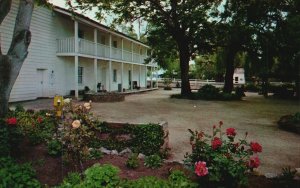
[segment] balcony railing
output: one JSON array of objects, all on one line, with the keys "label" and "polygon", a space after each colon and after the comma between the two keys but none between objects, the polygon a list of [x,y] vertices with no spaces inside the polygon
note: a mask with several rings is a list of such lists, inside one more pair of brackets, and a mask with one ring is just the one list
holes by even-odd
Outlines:
[{"label": "balcony railing", "polygon": [[[79,54],[95,56],[103,58],[108,58],[130,62],[139,63],[144,63],[144,59],[146,58],[146,55],[142,55],[128,51],[117,48],[112,47],[111,50],[111,58],[110,55],[110,47],[102,44],[97,43],[97,50],[95,50],[95,46],[96,46],[94,42],[83,39],[78,39],[78,52]],[[75,52],[75,41],[74,37],[69,37],[71,38],[59,39],[57,41],[57,53],[60,55],[70,54],[74,54]]]}]

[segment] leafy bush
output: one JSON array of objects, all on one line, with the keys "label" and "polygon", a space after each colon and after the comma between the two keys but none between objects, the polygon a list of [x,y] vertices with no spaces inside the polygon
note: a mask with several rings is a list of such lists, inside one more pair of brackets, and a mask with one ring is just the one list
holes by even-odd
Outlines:
[{"label": "leafy bush", "polygon": [[80,105],[74,105],[73,106],[71,102],[67,102],[65,106],[65,110],[64,112],[66,117],[64,123],[64,130],[62,139],[64,151],[63,156],[66,162],[68,162],[73,165],[77,168],[79,167],[82,172],[83,169],[82,162],[90,157],[89,146],[94,137],[95,123],[93,120],[92,114],[88,113],[91,108],[91,102]]},{"label": "leafy bush", "polygon": [[51,140],[48,144],[47,149],[48,147],[48,154],[52,156],[60,156],[62,152],[62,144],[59,140],[55,139]]},{"label": "leafy bush", "polygon": [[103,153],[99,150],[93,148],[93,149],[90,150],[90,154],[89,158],[92,159],[99,159],[103,157]]},{"label": "leafy bush", "polygon": [[154,168],[159,168],[162,164],[163,161],[162,160],[160,156],[156,154],[148,156],[145,157],[144,165],[149,168],[156,169]]},{"label": "leafy bush", "polygon": [[79,173],[77,172],[71,172],[71,174],[70,172],[66,178],[64,178],[63,183],[58,187],[63,188],[72,188],[81,183],[81,177]]},{"label": "leafy bush", "polygon": [[27,164],[17,164],[10,158],[0,158],[0,187],[33,187],[33,188],[37,187],[41,187],[40,183],[35,179],[35,172],[32,168],[30,164],[26,163]]},{"label": "leafy bush", "polygon": [[295,87],[294,85],[290,84],[284,84],[282,85],[270,85],[269,87],[269,91],[273,93],[275,97],[277,97],[283,99],[289,99],[294,97]]},{"label": "leafy bush", "polygon": [[185,176],[185,175],[182,171],[176,170],[174,171],[172,171],[168,179],[170,183],[170,187],[187,188],[191,188],[195,187],[194,188],[198,187],[197,183],[192,182],[189,178]]},{"label": "leafy bush", "polygon": [[131,188],[164,188],[171,188],[169,182],[168,182],[165,180],[160,179],[156,177],[151,176],[147,176],[139,179],[127,182],[124,187]]},{"label": "leafy bush", "polygon": [[207,84],[205,85],[198,90],[198,97],[204,99],[209,100],[218,99],[220,97],[220,93],[219,89],[212,85],[209,85]]},{"label": "leafy bush", "polygon": [[282,116],[278,122],[279,127],[285,130],[286,130],[300,134],[300,112],[298,112],[293,115],[288,115]]},{"label": "leafy bush", "polygon": [[18,150],[20,144],[23,138],[23,135],[18,123],[17,119],[14,117],[10,117],[3,120],[4,119],[0,119],[0,156],[8,156],[12,153],[11,152]]},{"label": "leafy bush", "polygon": [[118,174],[120,170],[118,168],[108,164],[101,165],[99,164],[94,164],[93,166],[84,171],[85,178],[81,185],[83,186],[81,187],[91,187],[95,188],[99,187],[108,187],[112,188],[117,187],[120,181]]},{"label": "leafy bush", "polygon": [[129,168],[135,169],[136,168],[139,166],[138,154],[134,153],[132,153],[129,157],[127,161],[126,162],[126,166]]},{"label": "leafy bush", "polygon": [[225,133],[222,132],[222,121],[220,121],[218,129],[215,125],[213,128],[213,136],[208,135],[201,131],[201,132],[189,130],[191,134],[190,143],[192,146],[192,153],[185,156],[186,157],[185,164],[199,176],[199,181],[210,186],[216,186],[235,187],[238,185],[246,185],[248,180],[246,174],[248,172],[259,166],[260,162],[257,153],[262,151],[262,147],[256,142],[252,142],[249,144],[246,140],[247,132],[244,137],[238,141],[235,141],[236,132],[234,128],[230,128],[226,129],[226,133],[227,139],[224,138]]},{"label": "leafy bush", "polygon": [[247,83],[245,86],[245,90],[249,92],[259,92],[261,90],[261,86],[257,85],[256,85],[253,83]]},{"label": "leafy bush", "polygon": [[150,155],[155,154],[160,152],[160,149],[164,142],[164,132],[162,126],[161,126],[157,124],[147,124],[143,125],[132,126],[128,129],[130,129],[133,136],[132,140],[131,141],[132,150],[136,152],[137,153],[142,153],[146,155]]}]

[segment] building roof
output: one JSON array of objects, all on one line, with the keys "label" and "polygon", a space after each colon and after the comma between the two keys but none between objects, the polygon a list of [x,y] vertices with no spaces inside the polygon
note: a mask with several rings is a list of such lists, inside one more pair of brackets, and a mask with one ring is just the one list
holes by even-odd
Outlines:
[{"label": "building roof", "polygon": [[71,11],[61,7],[56,6],[52,6],[54,7],[53,10],[60,13],[68,16],[73,17],[75,16],[76,19],[81,21],[85,21],[85,23],[90,25],[93,26],[98,27],[102,30],[113,33],[118,36],[126,38],[134,42],[139,43],[139,44],[148,48],[150,48],[148,45],[134,38],[123,33],[113,29],[96,21],[85,16],[81,14],[74,12]]}]

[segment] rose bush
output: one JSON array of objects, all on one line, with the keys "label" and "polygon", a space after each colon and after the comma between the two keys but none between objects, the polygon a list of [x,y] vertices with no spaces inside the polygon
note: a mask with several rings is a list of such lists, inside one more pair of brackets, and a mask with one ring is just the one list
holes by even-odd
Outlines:
[{"label": "rose bush", "polygon": [[190,134],[191,132],[190,143],[192,146],[192,152],[186,154],[184,163],[198,176],[201,185],[216,187],[220,186],[231,187],[235,187],[239,185],[247,185],[248,180],[247,177],[247,173],[251,172],[254,168],[258,168],[260,164],[260,161],[257,154],[263,150],[260,144],[256,142],[252,142],[248,143],[246,139],[248,134],[247,132],[243,135],[239,135],[244,138],[237,139],[236,137],[238,134],[234,128],[227,128],[224,134],[222,131],[223,122],[221,120],[218,127],[214,125],[213,128],[212,135],[205,134],[203,131],[193,131],[189,129]]}]

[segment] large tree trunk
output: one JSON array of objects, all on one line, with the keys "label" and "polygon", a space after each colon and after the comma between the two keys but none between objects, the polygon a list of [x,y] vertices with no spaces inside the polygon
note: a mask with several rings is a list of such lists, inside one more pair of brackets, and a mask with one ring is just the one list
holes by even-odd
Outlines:
[{"label": "large tree trunk", "polygon": [[230,47],[229,46],[225,53],[225,58],[226,68],[225,79],[224,88],[223,92],[227,93],[231,93],[233,89],[233,83],[234,65],[234,58],[237,52],[236,50]]},{"label": "large tree trunk", "polygon": [[181,78],[181,95],[184,96],[190,96],[191,92],[189,80],[189,75],[188,77],[189,71],[189,59],[190,59],[189,55],[189,51],[188,44],[179,44],[179,52],[180,60]]},{"label": "large tree trunk", "polygon": [[[20,0],[18,12],[16,19],[12,40],[10,47],[6,55],[2,54],[0,45],[0,117],[4,117],[8,110],[8,102],[11,91],[14,84],[18,76],[24,61],[26,58],[28,53],[28,49],[31,39],[31,34],[29,30],[33,9],[34,5],[33,0]],[[11,0],[9,2],[6,0],[0,0],[0,7],[1,11],[4,5],[11,5]],[[4,12],[0,12],[0,18],[3,18],[0,23],[1,24],[4,18],[5,18],[9,11]],[[9,10],[10,6],[5,8]]]},{"label": "large tree trunk", "polygon": [[300,53],[299,51],[296,55],[295,60],[295,66],[296,72],[295,79],[296,95],[296,96],[299,101],[300,97]]}]

